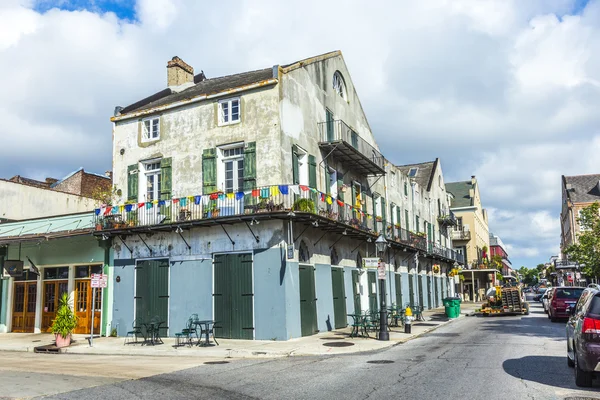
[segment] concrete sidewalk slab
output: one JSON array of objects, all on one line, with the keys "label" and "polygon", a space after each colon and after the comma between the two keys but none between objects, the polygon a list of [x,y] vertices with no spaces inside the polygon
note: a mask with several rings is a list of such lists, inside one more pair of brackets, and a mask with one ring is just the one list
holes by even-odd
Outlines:
[{"label": "concrete sidewalk slab", "polygon": [[[320,333],[307,337],[291,339],[287,341],[242,340],[218,339],[220,345],[211,347],[187,346],[175,347],[175,338],[163,338],[164,344],[153,346],[138,344],[124,344],[124,338],[102,337],[94,337],[93,347],[89,346],[88,335],[73,335],[74,343],[62,352],[72,354],[119,355],[152,356],[175,356],[217,358],[269,358],[299,356],[345,354],[381,350],[408,341],[460,318],[478,308],[480,304],[464,304],[459,318],[450,321],[445,315],[443,307],[423,312],[425,321],[413,321],[411,334],[406,334],[403,327],[390,327],[390,341],[376,341],[376,332],[370,332],[370,338],[357,337],[349,338],[350,328]],[[33,352],[35,347],[52,344],[54,338],[52,334],[7,333],[0,335],[0,351]]]}]

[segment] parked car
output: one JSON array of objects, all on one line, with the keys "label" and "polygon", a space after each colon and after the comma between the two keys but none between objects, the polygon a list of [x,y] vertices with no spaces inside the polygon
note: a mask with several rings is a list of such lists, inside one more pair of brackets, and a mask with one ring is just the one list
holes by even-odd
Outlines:
[{"label": "parked car", "polygon": [[548,289],[544,288],[540,288],[538,289],[538,293],[535,297],[534,295],[534,301],[541,301],[541,299],[543,295],[546,291]]},{"label": "parked car", "polygon": [[574,367],[575,379],[576,386],[587,387],[591,386],[593,377],[597,374],[596,370],[600,368],[600,290],[593,288],[587,288],[583,292],[575,306],[569,308],[569,312],[570,316],[566,326],[567,344],[567,362],[569,367]]},{"label": "parked car", "polygon": [[583,287],[573,287],[561,286],[552,291],[551,296],[548,300],[549,304],[548,311],[548,317],[553,323],[559,318],[568,318],[570,315],[568,309],[571,306],[575,306],[582,293],[586,289]]},{"label": "parked car", "polygon": [[554,289],[555,288],[549,288],[542,296],[542,298],[541,298],[545,314],[546,313],[548,313],[549,303],[549,298],[551,295]]}]

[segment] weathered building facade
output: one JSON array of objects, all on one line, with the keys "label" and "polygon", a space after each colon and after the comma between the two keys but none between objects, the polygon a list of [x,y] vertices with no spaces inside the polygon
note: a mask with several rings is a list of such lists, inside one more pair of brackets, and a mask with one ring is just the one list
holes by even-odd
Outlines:
[{"label": "weathered building facade", "polygon": [[96,234],[113,238],[112,304],[109,319],[122,335],[135,319],[146,319],[158,314],[166,323],[166,335],[180,331],[191,314],[217,321],[217,337],[283,340],[347,326],[347,313],[378,309],[378,290],[375,271],[363,268],[364,257],[376,257],[374,240],[382,234],[390,243],[382,257],[388,266],[386,288],[388,304],[418,304],[434,308],[449,291],[445,271],[462,257],[454,251],[446,227],[452,225],[439,159],[409,178],[403,168],[392,165],[380,153],[340,52],[334,52],[287,65],[207,80],[204,74],[193,76],[193,69],[177,57],[168,63],[168,89],[127,107],[118,107],[114,116],[113,175],[118,196],[115,206],[96,209],[97,220],[104,228]]}]

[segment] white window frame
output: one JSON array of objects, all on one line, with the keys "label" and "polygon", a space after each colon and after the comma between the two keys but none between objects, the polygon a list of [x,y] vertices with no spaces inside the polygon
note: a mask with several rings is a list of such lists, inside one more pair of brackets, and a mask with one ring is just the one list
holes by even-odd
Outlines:
[{"label": "white window frame", "polygon": [[[142,127],[142,142],[150,142],[160,140],[160,116],[155,116],[146,118],[141,121]],[[156,133],[156,138],[150,135]],[[154,131],[154,126],[156,126],[156,132],[152,132]],[[156,125],[153,124],[156,120]],[[145,125],[148,124],[149,128]],[[150,127],[150,131],[148,130]]]},{"label": "white window frame", "polygon": [[[225,192],[227,192],[226,183],[226,162],[234,161],[234,174],[232,192],[234,193],[243,189],[243,184],[241,188],[235,183],[239,181],[239,171],[236,169],[237,161],[244,159],[244,152],[245,142],[238,142],[231,144],[222,146],[218,146],[217,158],[218,156],[217,173],[218,181],[220,184],[219,188]],[[239,154],[225,155],[226,152],[234,149],[240,149]]]},{"label": "white window frame", "polygon": [[142,185],[143,191],[139,191],[140,201],[147,202],[147,201],[160,200],[160,188],[156,181],[154,182],[156,186],[154,190],[156,197],[152,199],[148,199],[148,185],[150,176],[157,176],[158,183],[162,186],[161,177],[161,169],[160,167],[161,159],[156,159],[143,162],[143,180]]},{"label": "white window frame", "polygon": [[335,92],[347,102],[348,100],[347,95],[347,91],[344,77],[343,76],[339,71],[335,71],[333,75],[332,82],[332,86]]},{"label": "white window frame", "polygon": [[297,145],[298,169],[299,177],[299,184],[301,185],[308,186],[309,182],[309,177],[308,156],[308,152]]},{"label": "white window frame", "polygon": [[[224,126],[236,124],[241,122],[241,112],[242,114],[241,106],[241,102],[239,97],[231,98],[220,100],[218,104],[218,126]],[[233,120],[231,111],[235,102],[237,102],[237,107],[238,111],[237,115],[237,119]],[[225,116],[224,109],[225,105],[227,108],[227,121],[225,121]]]}]

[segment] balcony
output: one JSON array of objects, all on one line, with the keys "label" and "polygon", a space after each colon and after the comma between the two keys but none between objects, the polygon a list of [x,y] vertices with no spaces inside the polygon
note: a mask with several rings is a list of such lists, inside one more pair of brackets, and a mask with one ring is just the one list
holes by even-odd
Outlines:
[{"label": "balcony", "polygon": [[318,123],[320,139],[319,146],[324,150],[326,154],[331,156],[353,169],[358,173],[364,175],[381,175],[385,174],[383,155],[363,139],[360,136],[341,120]]},{"label": "balcony", "polygon": [[454,229],[450,232],[452,232],[452,240],[470,240],[471,238],[471,234],[470,230],[466,229],[464,227],[459,229]]},{"label": "balcony", "polygon": [[[133,235],[144,232],[167,231],[177,231],[197,226],[214,226],[220,224],[224,226],[237,223],[250,223],[272,219],[288,220],[292,218],[297,222],[311,224],[325,231],[341,234],[359,240],[376,239],[379,234],[383,234],[393,247],[404,250],[428,252],[427,238],[383,221],[349,204],[338,200],[307,186],[299,185],[272,185],[234,193],[216,193],[183,197],[157,201],[103,207],[95,210],[94,221],[97,236]],[[456,262],[453,250],[442,248],[440,256]]]},{"label": "balcony", "polygon": [[449,211],[444,213],[437,218],[438,222],[441,226],[457,226],[457,220],[453,212]]}]

